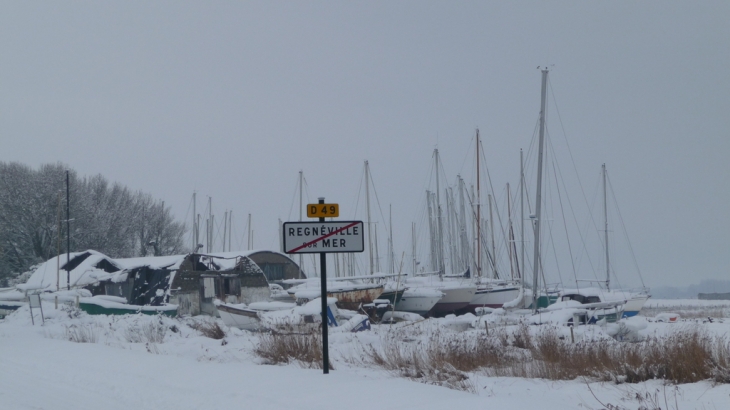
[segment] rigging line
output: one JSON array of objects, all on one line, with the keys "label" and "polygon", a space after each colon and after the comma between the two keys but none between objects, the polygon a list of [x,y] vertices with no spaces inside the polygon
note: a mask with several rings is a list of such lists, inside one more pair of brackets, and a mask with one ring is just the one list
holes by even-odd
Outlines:
[{"label": "rigging line", "polygon": [[[579,225],[579,232],[584,233],[589,231],[589,226],[591,222],[593,222],[590,216],[594,211],[599,193],[599,188],[601,181],[600,172],[594,186],[594,194],[592,202],[590,204],[589,215],[588,215],[582,228]],[[583,256],[587,256],[587,244],[578,259],[578,263],[577,268],[579,269],[582,264]],[[594,277],[598,280],[598,277],[595,268],[591,265],[593,272]],[[603,239],[598,235],[600,244],[603,244]],[[589,265],[592,261],[589,259]]]},{"label": "rigging line", "polygon": [[554,94],[554,90],[551,84],[550,79],[548,79],[550,86],[550,93],[552,97],[561,127],[566,145],[576,176],[579,185],[584,199],[587,206],[587,197],[583,188],[582,182],[576,165],[572,151],[570,147],[564,125],[559,110],[558,104]]},{"label": "rigging line", "polygon": [[[236,230],[233,216],[231,214],[230,218],[231,236],[233,238],[238,239],[238,234]],[[241,250],[242,246],[242,242],[238,242],[237,245],[237,250]],[[232,245],[231,248],[233,248]]]},{"label": "rigging line", "polygon": [[[471,154],[471,148],[467,150],[466,149],[466,153],[464,159],[457,175],[461,175],[468,158],[472,158],[472,164],[474,164],[473,160],[474,156],[472,155]],[[469,144],[469,148],[473,146],[473,142],[477,135],[473,135],[470,140]]]},{"label": "rigging line", "polygon": [[621,224],[624,235],[628,245],[629,249],[631,255],[641,282],[642,283],[642,287],[646,287],[635,255],[633,247],[628,236],[628,233],[625,226],[623,218],[620,211],[610,178],[609,179],[607,174],[608,183],[616,210]]},{"label": "rigging line", "polygon": [[356,198],[355,203],[353,214],[352,218],[355,219],[357,216],[357,211],[359,207],[360,202],[360,197],[362,192],[363,182],[365,178],[365,167],[363,163],[363,172],[360,179]]},{"label": "rigging line", "polygon": [[295,188],[293,194],[291,203],[288,215],[287,220],[291,220],[291,217],[293,209],[297,194],[301,188],[297,185],[299,185],[299,178],[297,175],[297,179],[295,183]]},{"label": "rigging line", "polygon": [[306,196],[305,194],[308,203],[312,202],[310,199],[310,193],[308,183],[308,181],[305,175],[303,175],[303,182],[305,190]]},{"label": "rigging line", "polygon": [[[532,215],[532,205],[530,200],[529,189],[527,188],[528,184],[528,180],[526,176],[529,174],[528,170],[530,170],[529,165],[521,170],[521,176],[522,182],[524,189],[524,194],[528,210],[528,215]],[[539,115],[537,120],[536,120],[532,138],[527,150],[526,149],[525,162],[526,164],[530,164],[530,154],[535,146],[536,142],[537,132],[539,128]],[[530,223],[532,227],[532,234],[534,238],[534,224]],[[523,237],[523,241],[526,243],[528,242]],[[526,266],[522,268],[524,268],[527,273],[527,266]],[[521,215],[521,218],[525,218],[525,215]]]},{"label": "rigging line", "polygon": [[[497,219],[499,222],[500,231],[502,232],[502,239],[506,238],[505,237],[505,230],[504,225],[499,208],[497,204],[496,197],[494,199],[494,206],[496,209]],[[492,183],[491,175],[489,171],[489,167],[485,165],[486,170],[487,176],[487,180],[489,183],[489,187],[493,197],[495,193]],[[483,144],[480,144],[481,155],[484,160],[485,164],[487,163],[486,156],[483,149]],[[489,221],[492,223],[494,221]]]},{"label": "rigging line", "polygon": [[[552,248],[556,266],[556,270],[558,277],[558,279],[561,284],[563,283],[560,265],[557,255],[557,251],[555,245],[555,241],[553,235],[552,222],[548,222],[549,227],[548,229],[550,241],[549,240],[548,246]],[[547,282],[545,278],[545,274],[544,269],[541,269],[543,284],[544,288],[547,289]],[[541,260],[541,268],[544,267]]]},{"label": "rigging line", "polygon": [[[584,251],[595,276],[596,274],[596,269],[588,253],[586,240],[583,235],[583,232],[578,231]],[[573,220],[577,227],[579,227],[575,213],[575,209],[572,204],[570,196],[566,195],[566,200],[569,206]],[[567,193],[567,187],[565,184],[565,179],[563,176],[562,171],[558,163],[554,162],[554,171],[559,174],[561,180]],[[598,229],[592,214],[590,211],[590,207],[584,192],[583,193],[584,201],[589,209],[589,212],[591,216],[591,220],[595,228]],[[554,147],[550,138],[547,139],[550,150],[553,154],[553,158],[557,157],[555,153]],[[550,136],[546,130],[546,135]],[[581,186],[581,192],[583,189],[581,184]]]},{"label": "rigging line", "polygon": [[[248,223],[247,221],[244,225],[244,231],[241,235],[241,239],[239,243],[239,249],[243,249],[244,237],[245,239],[248,232]],[[248,246],[246,246],[246,250],[248,250]]]},{"label": "rigging line", "polygon": [[[192,207],[193,198],[191,197],[185,217],[184,221],[185,221],[184,226],[187,230],[188,224],[190,211]],[[194,237],[194,229],[191,223],[190,236],[190,243]]]},{"label": "rigging line", "polygon": [[388,227],[385,223],[386,219],[384,216],[377,192],[373,181],[372,173],[368,170],[370,179],[370,185],[372,186],[378,206],[381,216],[381,222],[382,220],[384,226],[386,226],[385,232],[386,234],[390,234],[390,227]]},{"label": "rigging line", "polygon": [[[568,224],[564,222],[563,224],[565,231],[566,238],[571,264],[573,270],[574,278],[578,281],[576,268],[569,236],[567,225]],[[557,194],[560,206],[560,208],[563,220],[565,222],[565,212],[562,200],[562,196],[560,194],[560,186],[557,179],[558,174],[555,169],[555,163],[553,160],[553,166],[554,176],[556,183]],[[562,277],[561,279],[560,279],[562,284]]]}]

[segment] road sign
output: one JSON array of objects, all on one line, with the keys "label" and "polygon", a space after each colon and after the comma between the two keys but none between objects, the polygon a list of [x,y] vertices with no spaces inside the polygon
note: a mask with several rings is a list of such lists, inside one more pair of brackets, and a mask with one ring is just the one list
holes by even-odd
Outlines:
[{"label": "road sign", "polygon": [[314,218],[335,217],[339,217],[339,204],[318,204],[307,204],[307,217]]},{"label": "road sign", "polygon": [[284,252],[289,254],[298,253],[331,253],[364,252],[364,246],[363,221],[347,221],[325,222],[284,222],[283,227],[283,238]]}]

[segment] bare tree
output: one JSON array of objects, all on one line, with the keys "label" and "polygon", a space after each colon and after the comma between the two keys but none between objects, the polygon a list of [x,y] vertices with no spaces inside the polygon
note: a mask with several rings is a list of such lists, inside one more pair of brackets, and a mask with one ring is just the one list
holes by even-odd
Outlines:
[{"label": "bare tree", "polygon": [[[70,171],[71,251],[94,249],[113,257],[126,257],[175,254],[185,252],[182,239],[185,232],[184,224],[175,221],[170,208],[164,206],[164,202],[154,200],[151,195],[141,192],[133,192],[119,183],[111,183],[101,175],[79,178],[74,171]],[[35,170],[23,164],[0,162],[0,278],[25,271],[31,266],[55,256],[58,251],[58,237],[65,238],[65,224],[58,224],[59,191],[65,204],[65,175],[67,167],[62,164],[46,164]],[[62,253],[66,252],[66,241],[62,239]],[[65,207],[61,217],[65,220]]]}]

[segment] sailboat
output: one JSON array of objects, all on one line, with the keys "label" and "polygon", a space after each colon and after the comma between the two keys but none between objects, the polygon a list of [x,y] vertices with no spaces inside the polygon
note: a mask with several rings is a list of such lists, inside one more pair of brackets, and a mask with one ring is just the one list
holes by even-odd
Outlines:
[{"label": "sailboat", "polygon": [[[443,293],[443,297],[434,305],[427,314],[431,316],[441,316],[459,311],[467,307],[474,296],[477,289],[476,285],[469,280],[466,271],[455,275],[446,275],[444,244],[443,214],[440,197],[439,170],[439,151],[435,148],[434,155],[436,189],[434,193],[427,191],[427,198],[429,210],[429,221],[431,228],[431,253],[432,267],[435,271],[422,274],[418,277],[406,278],[406,286],[417,288],[425,288]],[[434,292],[419,294],[424,300],[435,297]],[[431,203],[434,205],[435,221],[431,218]]]},{"label": "sailboat", "polygon": [[612,290],[610,284],[610,266],[609,256],[608,225],[606,170],[605,163],[602,167],[603,191],[604,213],[604,245],[606,265],[605,289],[591,287],[579,289],[565,290],[560,294],[560,301],[566,301],[573,300],[578,301],[583,304],[607,302],[616,302],[621,303],[620,315],[617,314],[617,318],[622,318],[631,317],[637,315],[650,296],[646,289],[639,292],[626,292],[618,290]]},{"label": "sailboat", "polygon": [[[466,306],[466,310],[473,312],[479,307],[500,308],[506,304],[511,305],[521,301],[523,293],[519,283],[495,278],[483,278],[481,260],[482,253],[481,248],[482,241],[481,232],[480,173],[480,161],[481,143],[479,135],[479,129],[476,132],[476,142],[477,146],[476,153],[477,183],[476,219],[477,231],[476,239],[477,243],[476,261],[476,290],[468,305]],[[496,265],[494,261],[493,251],[491,257],[495,273],[496,271]],[[491,211],[491,197],[490,199],[490,213]]]}]

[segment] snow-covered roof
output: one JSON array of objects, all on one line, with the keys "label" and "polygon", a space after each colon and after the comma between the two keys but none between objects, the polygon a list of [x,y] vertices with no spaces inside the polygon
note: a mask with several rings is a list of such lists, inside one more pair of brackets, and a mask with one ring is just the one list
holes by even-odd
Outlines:
[{"label": "snow-covered roof", "polygon": [[[83,287],[104,280],[125,280],[126,271],[146,266],[155,269],[167,269],[173,271],[178,269],[190,254],[163,256],[155,256],[131,258],[121,258],[115,259],[94,250],[88,250],[81,252],[74,252],[70,254],[70,264],[73,268],[68,276],[64,267],[68,261],[65,254],[50,259],[39,266],[30,277],[26,284],[18,285],[18,289],[56,290],[57,282],[60,289],[65,289],[67,285],[67,277],[70,276],[71,287]],[[229,270],[235,267],[237,259],[262,251],[244,251],[201,254],[201,262],[205,263],[212,259],[214,263],[214,270]],[[82,258],[85,254],[89,255],[77,264],[77,258]],[[60,272],[57,268],[58,258],[60,267]],[[107,272],[107,270],[115,270],[115,272]]]},{"label": "snow-covered roof", "polygon": [[[104,260],[113,266],[118,266],[113,259],[102,253],[88,249],[87,251],[70,253],[70,263],[73,267],[76,259],[88,253],[89,255],[68,273],[64,268],[67,262],[67,255],[65,254],[50,259],[39,266],[25,284],[17,286],[21,288],[51,290],[56,290],[57,283],[60,289],[65,289],[68,285],[67,279],[70,277],[70,282],[72,287],[84,286],[112,277],[113,273],[106,272],[103,268],[100,267]],[[57,266],[61,266],[59,271]]]}]

